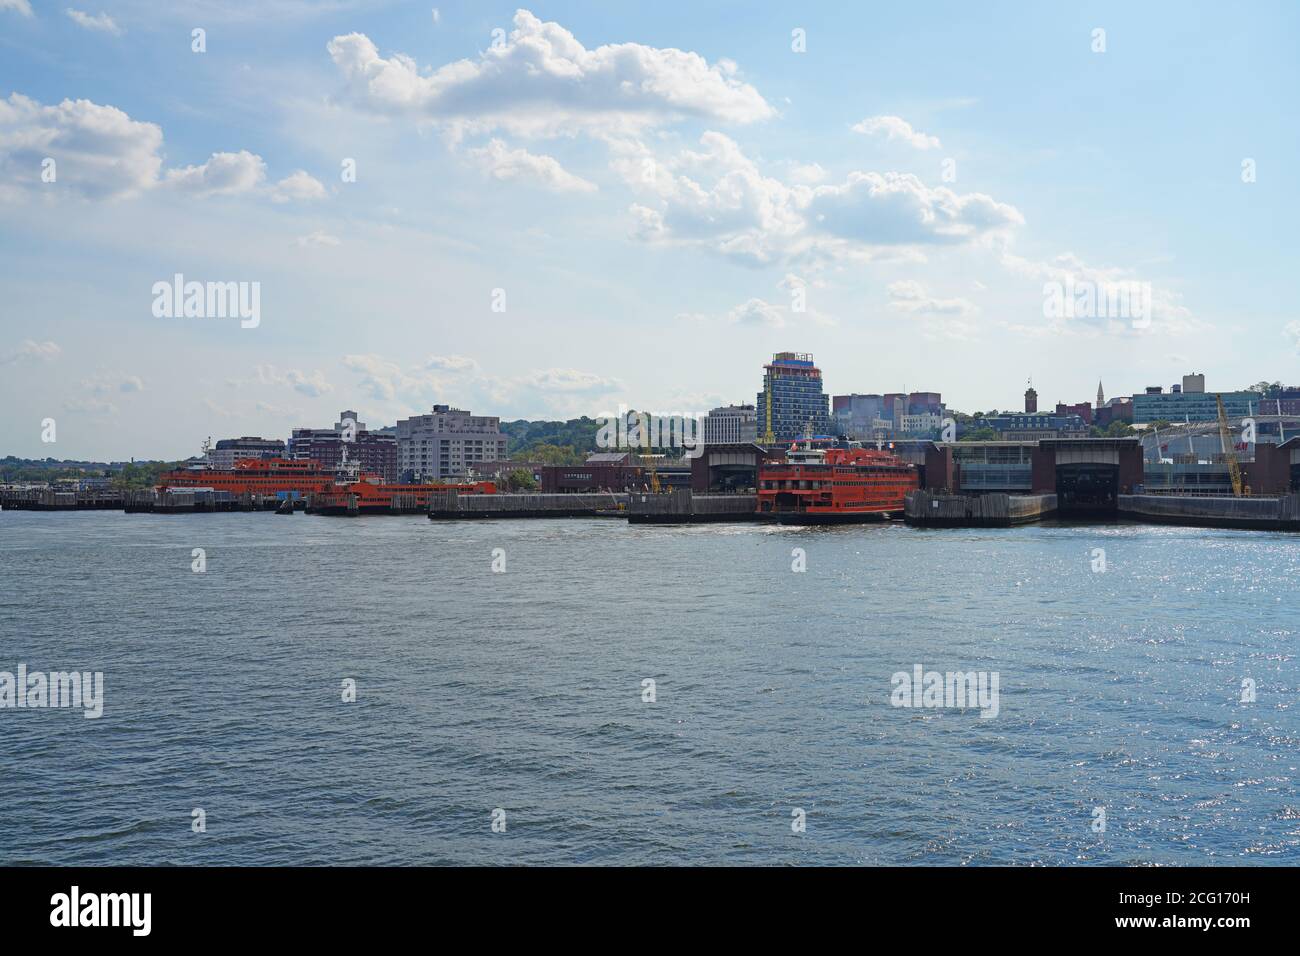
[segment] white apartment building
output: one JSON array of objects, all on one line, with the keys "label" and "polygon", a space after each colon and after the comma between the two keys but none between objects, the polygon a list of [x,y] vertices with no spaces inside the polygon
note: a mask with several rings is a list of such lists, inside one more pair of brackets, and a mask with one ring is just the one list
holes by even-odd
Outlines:
[{"label": "white apartment building", "polygon": [[754,405],[731,405],[713,409],[703,418],[703,444],[708,445],[753,442],[757,441],[757,413]]},{"label": "white apartment building", "polygon": [[467,477],[471,468],[484,462],[498,461],[506,457],[507,437],[501,434],[499,416],[474,416],[470,412],[443,405],[434,405],[431,413],[396,422],[399,473],[411,472],[424,479],[457,479]]}]

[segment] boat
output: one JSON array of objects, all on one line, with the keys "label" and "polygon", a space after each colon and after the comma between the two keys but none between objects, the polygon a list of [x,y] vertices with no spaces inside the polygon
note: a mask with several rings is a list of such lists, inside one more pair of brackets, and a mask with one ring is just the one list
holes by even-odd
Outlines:
[{"label": "boat", "polygon": [[312,460],[276,459],[243,459],[235,461],[231,468],[226,469],[200,465],[166,472],[159,476],[156,487],[160,494],[172,489],[204,489],[230,492],[233,496],[254,495],[268,497],[306,497],[324,492],[334,484],[334,475]]},{"label": "boat", "polygon": [[495,494],[497,490],[494,481],[484,481],[457,483],[386,483],[378,475],[362,473],[353,480],[335,484],[328,489],[312,496],[308,509],[310,513],[333,515],[389,513],[427,512],[432,495],[454,491],[461,495]]},{"label": "boat", "polygon": [[786,524],[824,524],[857,523],[884,519],[903,512],[905,494],[919,488],[919,472],[915,466],[883,450],[865,449],[855,443],[848,447],[816,448],[806,441],[802,446],[793,444],[784,461],[762,464],[758,471],[757,511],[761,516]]}]

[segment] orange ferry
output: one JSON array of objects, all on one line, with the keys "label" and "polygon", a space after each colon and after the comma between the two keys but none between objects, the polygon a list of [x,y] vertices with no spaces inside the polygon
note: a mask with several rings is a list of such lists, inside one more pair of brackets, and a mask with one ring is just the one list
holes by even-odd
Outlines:
[{"label": "orange ferry", "polygon": [[312,497],[310,511],[321,514],[353,514],[349,499],[355,499],[355,513],[389,513],[395,504],[406,510],[427,509],[432,492],[457,491],[460,495],[477,494],[495,494],[497,489],[493,481],[436,484],[426,483],[413,484],[385,483],[375,474],[361,474],[357,480],[332,485],[329,489]]},{"label": "orange ferry", "polygon": [[495,482],[488,481],[454,484],[408,484],[384,483],[378,475],[356,474],[340,481],[313,460],[243,459],[235,462],[231,469],[196,467],[174,470],[160,475],[156,486],[159,491],[175,488],[199,488],[230,492],[234,497],[249,494],[270,497],[311,499],[313,511],[321,513],[349,513],[349,498],[356,498],[356,512],[390,512],[396,497],[404,508],[427,508],[431,492],[455,490],[462,494],[496,494]]},{"label": "orange ferry", "polygon": [[758,471],[757,512],[783,523],[796,524],[847,523],[882,519],[903,511],[906,492],[919,488],[919,474],[914,466],[887,452],[856,447],[819,450],[807,445],[801,449],[793,445],[785,461],[761,465]]},{"label": "orange ferry", "polygon": [[202,488],[228,492],[236,496],[248,494],[270,497],[287,495],[303,497],[324,492],[334,484],[334,476],[313,460],[263,459],[243,459],[235,462],[231,469],[197,467],[173,470],[160,475],[156,487],[160,492],[172,488]]}]

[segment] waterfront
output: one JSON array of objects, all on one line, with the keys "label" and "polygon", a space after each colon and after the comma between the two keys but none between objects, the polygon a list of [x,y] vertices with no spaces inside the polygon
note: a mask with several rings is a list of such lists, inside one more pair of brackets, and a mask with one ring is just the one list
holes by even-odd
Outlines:
[{"label": "waterfront", "polygon": [[[816,530],[755,525],[637,526],[610,520],[448,522],[399,517],[356,520],[240,514],[170,515],[0,513],[0,668],[104,671],[104,716],[90,721],[71,711],[0,711],[0,844],[4,863],[235,864],[446,863],[1293,864],[1300,860],[1299,728],[1294,640],[1300,540],[1286,534],[1054,522],[1009,529],[916,530],[897,523]],[[995,670],[1001,677],[1000,714],[891,708],[890,676],[919,664],[939,670]],[[1240,703],[1242,678],[1255,679],[1258,701]],[[357,680],[357,702],[340,701],[341,679]],[[194,807],[207,811],[207,833],[190,832]],[[792,809],[807,811],[807,833],[791,833]],[[491,810],[506,808],[507,832],[492,833]],[[206,572],[191,572],[192,548],[206,549]],[[1096,806],[1106,807],[1106,833],[1091,832]],[[793,548],[806,552],[807,572],[791,572]],[[1107,571],[1093,573],[1094,548],[1106,549]],[[656,701],[642,702],[643,679],[656,680]],[[504,549],[506,573],[491,571],[496,549]]]}]

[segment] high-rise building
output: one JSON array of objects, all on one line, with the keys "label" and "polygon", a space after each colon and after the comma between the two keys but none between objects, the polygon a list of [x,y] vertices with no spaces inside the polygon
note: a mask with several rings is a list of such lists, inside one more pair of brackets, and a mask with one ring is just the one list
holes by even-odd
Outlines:
[{"label": "high-rise building", "polygon": [[1205,377],[1203,373],[1194,373],[1182,376],[1181,389],[1183,393],[1204,393],[1205,389]]},{"label": "high-rise building", "polygon": [[238,438],[218,440],[214,448],[208,452],[208,461],[213,468],[224,469],[231,469],[235,461],[246,459],[284,458],[286,450],[285,441],[248,436]]},{"label": "high-rise building", "polygon": [[705,445],[728,444],[751,442],[757,441],[757,409],[751,405],[730,405],[713,409],[703,418],[703,441]]},{"label": "high-rise building", "polygon": [[340,413],[340,420],[330,429],[295,428],[288,442],[288,458],[314,460],[327,470],[338,470],[346,461],[357,464],[361,472],[379,475],[386,481],[394,481],[398,478],[397,441],[392,435],[366,429],[365,423],[359,421],[355,410],[345,410]]},{"label": "high-rise building", "polygon": [[1024,394],[1024,412],[1027,414],[1033,414],[1037,412],[1037,393],[1030,383]]},{"label": "high-rise building", "polygon": [[397,457],[400,476],[416,479],[436,480],[467,477],[470,469],[481,463],[502,459],[506,457],[507,437],[500,432],[500,421],[498,416],[476,416],[467,411],[441,404],[433,406],[431,413],[396,422]]},{"label": "high-rise building", "polygon": [[821,372],[815,365],[811,354],[791,352],[775,353],[771,363],[765,365],[764,386],[757,396],[758,437],[763,440],[770,429],[772,439],[779,442],[798,440],[810,430],[815,435],[827,435],[833,430],[827,397],[824,393]]},{"label": "high-rise building", "polygon": [[[1171,422],[1211,422],[1218,419],[1218,396],[1214,393],[1184,391],[1176,393],[1166,393],[1148,388],[1145,394],[1133,395],[1133,423],[1141,424],[1164,420]],[[1260,408],[1260,395],[1254,391],[1220,393],[1228,418],[1237,419],[1255,414]]]},{"label": "high-rise building", "polygon": [[884,402],[883,396],[876,394],[854,394],[833,396],[832,401],[833,416],[837,430],[842,434],[850,438],[860,440],[872,440],[877,437],[877,431],[882,432],[881,437],[888,433],[891,423],[885,421]]}]

